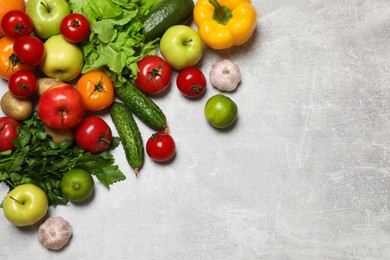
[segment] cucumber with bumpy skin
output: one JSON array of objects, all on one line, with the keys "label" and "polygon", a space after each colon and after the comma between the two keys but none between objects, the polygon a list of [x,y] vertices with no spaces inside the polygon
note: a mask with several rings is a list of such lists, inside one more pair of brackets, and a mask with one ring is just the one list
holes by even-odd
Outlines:
[{"label": "cucumber with bumpy skin", "polygon": [[125,104],[129,107],[132,112],[141,120],[150,127],[156,130],[163,130],[167,128],[166,117],[160,108],[149,97],[138,89],[135,85],[128,81],[120,87],[115,88],[115,92],[117,97]]},{"label": "cucumber with bumpy skin", "polygon": [[112,120],[116,128],[124,150],[125,152],[126,158],[131,167],[134,168],[135,175],[137,175],[144,162],[144,150],[142,138],[138,127],[133,117],[132,113],[126,105],[122,103],[115,101],[110,108],[110,112]]},{"label": "cucumber with bumpy skin", "polygon": [[168,28],[174,25],[183,24],[188,23],[192,17],[194,6],[194,0],[163,0],[155,6],[150,11],[143,21],[143,32],[145,36],[145,41],[150,41],[155,39],[161,37]]}]

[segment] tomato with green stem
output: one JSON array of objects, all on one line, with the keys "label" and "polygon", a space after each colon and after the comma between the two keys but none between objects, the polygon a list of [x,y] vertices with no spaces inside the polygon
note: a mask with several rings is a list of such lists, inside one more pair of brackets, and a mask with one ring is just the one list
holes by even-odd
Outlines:
[{"label": "tomato with green stem", "polygon": [[75,140],[77,145],[84,150],[90,152],[95,153],[99,153],[109,148],[112,140],[112,132],[110,126],[103,119],[98,116],[91,116],[86,118],[76,127],[75,134]]},{"label": "tomato with green stem", "polygon": [[153,134],[152,135],[148,140],[146,144],[146,151],[149,157],[153,160],[157,162],[164,162],[168,161],[174,157],[176,151],[176,147],[175,142],[171,135],[166,132],[162,131]]},{"label": "tomato with green stem", "polygon": [[84,15],[76,13],[71,13],[64,17],[61,23],[60,27],[60,31],[64,38],[68,41],[73,43],[77,43],[81,42],[87,38],[90,33],[90,24],[88,20]]},{"label": "tomato with green stem", "polygon": [[9,90],[15,97],[20,98],[27,98],[35,94],[38,90],[38,81],[34,73],[30,71],[26,70],[20,70],[11,75],[8,82],[8,86]]},{"label": "tomato with green stem", "polygon": [[189,67],[191,68],[182,69],[184,70],[180,71],[176,79],[176,84],[180,92],[185,96],[189,98],[195,98],[200,96],[204,94],[206,90],[206,86],[207,82],[205,77],[202,71],[199,69],[195,67]]},{"label": "tomato with green stem", "polygon": [[31,19],[28,14],[21,10],[15,10],[17,9],[9,11],[5,14],[4,15],[1,20],[1,28],[5,36],[6,35],[7,36],[15,39],[22,36],[26,35],[30,35],[33,31],[33,23]]},{"label": "tomato with green stem", "polygon": [[109,76],[103,72],[99,70],[93,70],[82,75],[79,79],[76,84],[76,88],[80,94],[82,98],[85,109],[91,111],[98,111],[107,108],[111,105],[114,100],[114,88],[113,83]]},{"label": "tomato with green stem", "polygon": [[139,71],[137,74],[137,77],[134,82],[140,90],[146,94],[158,94],[164,91],[169,85],[171,81],[172,74],[172,70],[169,64],[162,58],[158,56],[154,55],[149,55],[151,56],[146,56],[140,60],[137,64]]}]

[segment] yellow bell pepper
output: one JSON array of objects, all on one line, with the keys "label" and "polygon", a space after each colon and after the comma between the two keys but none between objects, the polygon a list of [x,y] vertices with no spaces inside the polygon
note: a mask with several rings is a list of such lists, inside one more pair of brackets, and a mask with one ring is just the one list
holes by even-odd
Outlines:
[{"label": "yellow bell pepper", "polygon": [[226,49],[235,46],[242,45],[248,41],[256,28],[257,23],[256,12],[250,0],[198,0],[194,8],[193,15],[195,24],[198,28],[198,32],[201,38],[206,45],[214,49]]}]

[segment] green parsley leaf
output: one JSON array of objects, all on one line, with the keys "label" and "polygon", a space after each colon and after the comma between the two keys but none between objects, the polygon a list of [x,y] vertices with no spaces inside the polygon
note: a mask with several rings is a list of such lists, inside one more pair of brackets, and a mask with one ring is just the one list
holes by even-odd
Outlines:
[{"label": "green parsley leaf", "polygon": [[[52,141],[51,137],[44,132],[44,127],[36,113],[30,118],[25,120],[17,130],[19,135],[14,143],[16,147],[14,151],[6,153],[0,153],[0,183],[5,182],[11,190],[18,185],[29,183],[34,184],[44,190],[48,197],[50,205],[67,204],[68,200],[62,193],[60,187],[61,178],[65,173],[74,168],[81,168],[95,175],[100,182],[107,188],[116,182],[126,180],[125,176],[118,166],[114,164],[114,156],[107,150],[101,153],[93,154],[85,151],[80,148],[71,141],[64,141],[58,144]],[[116,136],[110,147],[113,148],[120,144]]]}]

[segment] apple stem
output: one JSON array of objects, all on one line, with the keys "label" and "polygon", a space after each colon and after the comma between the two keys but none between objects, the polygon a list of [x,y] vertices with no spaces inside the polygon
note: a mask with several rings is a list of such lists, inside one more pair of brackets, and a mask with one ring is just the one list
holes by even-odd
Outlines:
[{"label": "apple stem", "polygon": [[184,45],[187,45],[192,42],[192,39],[188,39],[190,40],[184,42]]},{"label": "apple stem", "polygon": [[47,6],[42,2],[39,3],[45,7],[43,8],[47,8],[46,9],[49,14],[51,12],[51,8],[48,6]]},{"label": "apple stem", "polygon": [[20,201],[16,199],[11,196],[10,197],[11,199],[23,205],[26,203]]},{"label": "apple stem", "polygon": [[58,109],[60,110],[58,111],[60,115],[61,123],[62,124],[64,124],[65,119],[65,115],[66,111],[64,108],[60,108],[62,109]]}]

